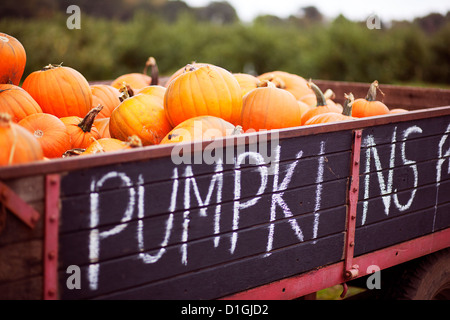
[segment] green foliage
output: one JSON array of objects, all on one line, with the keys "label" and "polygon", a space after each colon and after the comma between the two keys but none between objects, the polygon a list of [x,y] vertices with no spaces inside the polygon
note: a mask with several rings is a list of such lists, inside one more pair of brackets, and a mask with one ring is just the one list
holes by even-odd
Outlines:
[{"label": "green foliage", "polygon": [[181,12],[174,21],[170,21],[151,11],[143,10],[128,20],[117,20],[91,16],[81,13],[81,29],[70,30],[66,26],[67,14],[60,13],[47,20],[7,18],[0,20],[0,31],[14,36],[22,42],[27,53],[26,75],[51,63],[74,67],[85,75],[88,80],[100,80],[113,79],[126,72],[141,72],[148,57],[156,57],[161,75],[169,75],[181,67],[194,61],[217,64],[233,72],[245,72],[257,74],[275,70],[282,70],[298,74],[304,77],[346,81],[370,82],[376,79],[383,83],[431,83],[450,84],[450,21],[440,22],[440,27],[432,32],[426,32],[417,24],[406,22],[371,30],[365,24],[348,20],[342,15],[330,22],[292,16],[285,20],[267,16],[258,18],[252,24],[245,24],[238,21],[227,23],[211,20],[200,20],[192,12]]}]

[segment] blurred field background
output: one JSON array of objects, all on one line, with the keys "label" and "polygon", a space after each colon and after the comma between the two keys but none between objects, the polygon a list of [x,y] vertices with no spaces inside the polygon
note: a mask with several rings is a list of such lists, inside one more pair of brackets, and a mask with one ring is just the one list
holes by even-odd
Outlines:
[{"label": "blurred field background", "polygon": [[[342,15],[327,19],[315,6],[302,7],[286,19],[269,15],[259,16],[250,22],[241,22],[235,10],[228,2],[212,2],[204,7],[191,7],[182,1],[154,0],[20,0],[20,6],[9,0],[0,2],[0,31],[12,35],[21,41],[27,51],[27,62],[24,76],[49,64],[62,64],[77,69],[90,81],[113,79],[124,73],[141,72],[148,57],[156,57],[161,76],[170,75],[179,68],[194,61],[216,64],[234,72],[245,72],[255,74],[276,70],[282,70],[298,74],[306,78],[343,81],[372,82],[375,78],[381,83],[450,87],[450,12],[445,15],[434,13],[408,21],[381,21],[381,29],[369,29],[366,24],[367,17],[361,17],[361,21],[350,20]],[[65,11],[73,3],[81,8],[81,29],[67,29],[66,22],[70,14]]]}]

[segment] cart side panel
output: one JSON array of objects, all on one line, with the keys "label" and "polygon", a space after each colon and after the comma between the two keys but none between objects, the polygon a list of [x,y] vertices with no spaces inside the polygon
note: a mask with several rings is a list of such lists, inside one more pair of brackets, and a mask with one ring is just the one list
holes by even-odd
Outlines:
[{"label": "cart side panel", "polygon": [[[26,300],[38,300],[43,298],[43,264],[42,260],[43,250],[43,243],[44,223],[42,218],[38,219],[34,228],[30,228],[15,215],[6,208],[2,208],[2,204],[0,202],[0,209],[5,216],[5,224],[3,229],[0,234],[0,299],[5,300],[19,299]],[[43,176],[34,176],[14,180],[2,181],[42,216],[44,215],[44,196],[45,192]]]},{"label": "cart side panel", "polygon": [[[62,299],[73,299],[103,297],[152,298],[187,298],[210,299],[240,291],[338,261],[342,258],[346,213],[346,200],[353,131],[331,133],[285,139],[272,144],[269,149],[274,152],[275,157],[264,157],[250,150],[237,148],[232,164],[223,161],[213,165],[199,164],[174,164],[171,158],[159,159],[71,172],[64,176],[62,182],[60,250],[60,285]],[[64,285],[68,276],[65,271],[69,265],[78,265],[81,271],[81,290],[70,290]],[[152,179],[163,166],[170,174],[164,179]],[[252,164],[241,161],[246,158],[256,160]]]},{"label": "cart side panel", "polygon": [[450,226],[448,215],[450,188],[450,116],[446,116],[438,118],[430,118],[402,123],[396,123],[364,129],[361,154],[360,183],[355,254],[359,255],[422,236]]}]

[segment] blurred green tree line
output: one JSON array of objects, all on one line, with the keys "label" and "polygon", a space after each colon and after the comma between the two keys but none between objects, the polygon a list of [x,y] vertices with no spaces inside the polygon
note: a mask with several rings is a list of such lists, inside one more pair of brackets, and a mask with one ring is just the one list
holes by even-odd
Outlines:
[{"label": "blurred green tree line", "polygon": [[[169,75],[181,67],[194,61],[217,64],[233,72],[246,72],[256,74],[276,70],[282,70],[298,74],[306,78],[348,81],[370,82],[376,79],[383,83],[434,84],[448,86],[450,82],[450,15],[432,14],[409,21],[383,21],[378,29],[368,28],[365,20],[352,21],[341,15],[330,20],[326,18],[314,7],[301,8],[298,12],[285,19],[273,16],[259,16],[249,24],[240,21],[233,7],[226,2],[213,2],[202,8],[192,8],[182,1],[152,0],[41,0],[23,2],[23,6],[18,9],[9,1],[0,3],[0,31],[12,35],[21,41],[27,51],[27,63],[24,76],[50,63],[70,66],[80,71],[89,81],[113,79],[124,73],[142,71],[145,62],[149,56],[156,57],[161,75]],[[80,5],[81,29],[68,29],[66,23],[70,15],[65,11],[70,4]]]}]

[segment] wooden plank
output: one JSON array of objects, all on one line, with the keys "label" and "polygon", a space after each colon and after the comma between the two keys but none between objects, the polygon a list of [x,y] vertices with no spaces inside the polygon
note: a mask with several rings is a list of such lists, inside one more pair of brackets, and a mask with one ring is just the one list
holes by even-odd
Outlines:
[{"label": "wooden plank", "polygon": [[[62,299],[96,298],[107,299],[213,299],[250,288],[261,284],[270,282],[313,269],[317,263],[324,266],[340,259],[343,247],[343,234],[341,233],[313,241],[306,242],[277,250],[268,256],[262,254],[241,259],[228,264],[222,264],[199,270],[195,270],[190,273],[153,283],[143,283],[139,286],[133,286],[116,291],[106,295],[97,295],[101,292],[89,292],[86,282],[82,282],[82,290],[63,291]],[[146,266],[141,265],[142,271],[138,273],[130,273],[125,268],[105,270],[105,275],[110,277],[107,285],[111,291],[117,285],[117,281],[131,281],[143,275],[149,275],[148,271],[144,270]]]},{"label": "wooden plank", "polygon": [[[158,251],[165,238],[169,219],[167,216],[159,216],[128,223],[126,229],[115,235],[102,240],[99,252],[99,262],[127,255],[137,255],[143,251]],[[90,230],[61,235],[61,259],[60,268],[64,269],[71,265],[85,265],[89,263]],[[198,210],[191,212],[189,235],[189,241],[196,241],[208,237],[216,244],[227,240],[226,233],[232,232],[232,224],[229,217],[225,216],[220,233],[212,237],[214,221],[214,215],[209,215],[205,217],[199,217]],[[342,206],[323,210],[317,213],[322,221],[318,226],[316,238],[318,238],[344,230],[346,207]],[[279,212],[280,219],[276,220],[273,227],[274,237],[273,247],[280,247],[289,242],[296,243],[298,239],[288,226],[287,218],[282,219],[282,212]],[[183,232],[183,212],[176,212],[172,219],[173,226],[166,247],[179,245],[182,241],[180,236]],[[313,229],[315,213],[293,216],[301,230],[305,241],[314,237]],[[245,218],[241,225],[241,229],[245,230],[255,225],[259,225],[264,228],[269,228],[267,217],[254,215],[252,222]],[[112,227],[105,227],[98,230],[100,234],[105,234]],[[224,212],[230,211],[231,205],[223,206]],[[139,245],[138,239],[142,239],[143,246],[142,251]],[[267,244],[267,239],[257,246]],[[286,234],[282,238],[280,234]],[[241,241],[239,234],[239,246]]]},{"label": "wooden plank", "polygon": [[405,241],[417,238],[430,233],[433,231],[433,224],[435,209],[433,208],[429,208],[424,210],[411,213],[406,215],[402,215],[391,219],[383,220],[382,222],[368,225],[356,229],[355,242],[355,256],[367,253]]},{"label": "wooden plank", "polygon": [[[196,176],[215,173],[217,163],[221,162],[221,171],[234,171],[239,164],[239,168],[255,167],[255,160],[265,160],[258,165],[269,165],[285,161],[296,160],[300,152],[302,160],[317,155],[321,152],[321,148],[323,144],[323,153],[328,154],[349,151],[351,147],[352,136],[350,131],[337,132],[270,141],[266,148],[257,149],[254,143],[250,145],[227,146],[227,151],[223,152],[220,157],[216,158],[214,163],[210,164],[203,161],[199,165],[195,163],[196,154],[186,158],[187,162],[175,163],[171,157],[158,158],[141,161],[128,162],[81,170],[73,170],[62,178],[62,198],[90,192],[90,186],[93,180],[99,180],[106,175],[112,172],[126,172],[131,179],[132,185],[145,184],[154,182],[167,181],[173,179],[174,169],[178,168],[181,177],[187,166],[191,167]],[[105,188],[116,189],[121,187],[123,181],[117,180],[115,185],[111,180]],[[248,142],[256,142],[251,138],[247,137]],[[224,141],[220,140],[219,147]],[[266,143],[263,138],[261,144]],[[175,158],[180,161],[185,159]],[[142,180],[137,180],[140,175]],[[250,152],[254,157],[248,155]]]},{"label": "wooden plank", "polygon": [[0,300],[40,300],[44,297],[42,296],[43,291],[42,287],[43,279],[41,275],[40,275],[27,278],[15,281],[9,281],[4,283],[0,283]]},{"label": "wooden plank", "polygon": [[[274,169],[277,174],[270,173],[266,166],[263,170],[253,167],[245,168],[237,171],[219,172],[212,175],[198,175],[189,168],[180,166],[176,168],[178,179],[157,183],[145,184],[132,188],[140,178],[126,172],[114,175],[98,188],[98,193],[86,194],[79,196],[62,199],[61,233],[90,228],[92,207],[94,203],[102,212],[98,226],[120,222],[128,208],[133,211],[131,219],[136,219],[140,207],[144,216],[167,214],[172,206],[172,211],[198,208],[199,206],[216,204],[235,200],[237,193],[242,202],[249,201],[258,194],[269,194],[278,188],[284,180],[287,190],[315,184],[320,171],[323,183],[348,177],[350,152],[345,152],[280,163]],[[189,178],[183,177],[183,172],[190,172],[194,176]],[[126,187],[117,188],[118,182],[126,182]],[[308,193],[314,199],[315,190]],[[84,187],[90,188],[91,182]],[[100,177],[98,181],[102,182],[104,178]],[[289,170],[293,171],[288,176]],[[107,185],[111,181],[112,186]]]},{"label": "wooden plank", "polygon": [[0,283],[4,283],[17,280],[28,278],[42,274],[42,242],[39,238],[38,240],[34,240],[10,244],[6,246],[0,247]]}]

